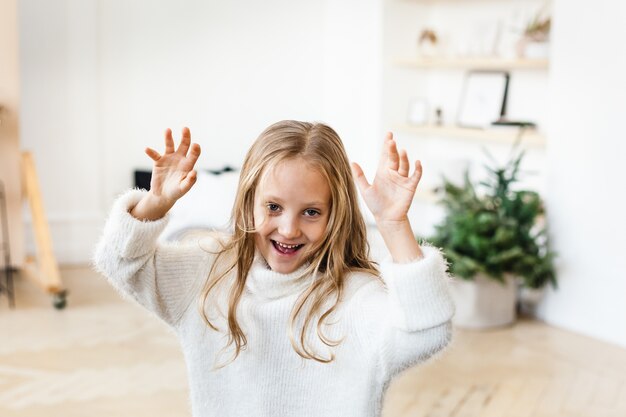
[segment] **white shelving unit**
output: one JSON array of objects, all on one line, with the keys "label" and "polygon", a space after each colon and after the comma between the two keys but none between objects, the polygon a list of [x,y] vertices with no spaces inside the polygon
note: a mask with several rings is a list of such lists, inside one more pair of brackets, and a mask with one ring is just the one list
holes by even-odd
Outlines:
[{"label": "white shelving unit", "polygon": [[521,134],[522,136],[522,142],[526,145],[538,148],[543,148],[546,144],[546,137],[533,129],[525,129],[523,132],[517,128],[500,127],[488,129],[482,129],[466,128],[452,125],[448,126],[427,125],[421,126],[399,125],[396,130],[422,137],[441,137],[459,140],[466,140],[484,143],[513,144]]},{"label": "white shelving unit", "polygon": [[[504,137],[494,129],[468,132],[454,126],[463,89],[464,77],[471,71],[505,71],[511,74],[507,106],[507,116],[520,120],[529,120],[537,123],[539,129],[526,140],[534,146],[545,143],[544,131],[547,111],[546,98],[549,59],[537,57],[519,57],[516,44],[524,27],[546,5],[544,0],[385,0],[385,42],[383,47],[387,64],[383,75],[385,88],[389,91],[383,102],[387,110],[385,123],[394,126],[406,124],[406,108],[411,98],[425,98],[429,107],[428,123],[435,123],[434,108],[443,109],[443,129],[434,129],[431,125],[421,128],[403,129],[406,133],[436,135],[442,137],[449,133],[455,139],[464,138],[478,140],[483,137],[486,142],[496,142]],[[418,39],[421,32],[426,29],[433,30],[437,37],[437,48],[418,51]],[[397,99],[404,100],[404,113]]]},{"label": "white shelving unit", "polygon": [[[514,14],[518,8],[525,8],[527,12],[540,8],[543,1],[501,0],[428,1],[424,0],[387,0],[385,4],[383,90],[383,124],[393,130],[400,146],[407,149],[410,155],[423,161],[424,175],[415,198],[416,203],[409,214],[420,235],[428,236],[442,217],[443,208],[436,204],[440,198],[433,190],[441,184],[442,175],[454,182],[462,181],[462,173],[469,168],[471,178],[477,182],[484,178],[484,164],[489,162],[485,150],[499,162],[504,163],[508,160],[513,144],[517,143],[521,129],[513,127],[498,127],[479,129],[456,126],[456,121],[466,75],[471,71],[507,71],[511,75],[507,103],[508,118],[535,122],[538,129],[524,128],[519,146],[527,151],[522,168],[526,173],[520,186],[542,192],[545,188],[545,150],[548,138],[545,133],[548,111],[547,90],[550,65],[549,58],[517,58],[514,53],[495,55],[460,53],[452,42],[468,42],[475,29],[481,29],[498,20]],[[417,44],[419,33],[426,28],[433,29],[446,40],[448,49],[428,57],[420,56]],[[409,104],[414,98],[427,102],[428,121],[423,125],[410,125],[407,118]],[[434,114],[436,108],[441,108],[443,116],[440,125]]]},{"label": "white shelving unit", "polygon": [[493,57],[494,58],[469,58],[434,58],[396,59],[395,66],[417,69],[430,69],[437,70],[452,69],[475,70],[499,70],[503,71],[520,70],[535,70],[544,71],[549,68],[549,59],[520,59]]},{"label": "white shelving unit", "polygon": [[[533,71],[547,74],[549,59],[507,59],[495,57],[493,58],[440,58],[398,59],[392,64],[396,67],[429,73],[439,73],[443,71],[452,71],[466,73],[470,71],[494,71],[521,72]],[[474,129],[461,127],[453,124],[414,126],[404,124],[398,126],[401,131],[419,136],[428,136],[447,137],[458,140],[465,139],[487,143],[512,143],[521,130],[513,127],[496,127],[488,129]],[[544,147],[546,142],[545,134],[533,129],[527,129],[524,133],[524,143],[536,147]]]}]

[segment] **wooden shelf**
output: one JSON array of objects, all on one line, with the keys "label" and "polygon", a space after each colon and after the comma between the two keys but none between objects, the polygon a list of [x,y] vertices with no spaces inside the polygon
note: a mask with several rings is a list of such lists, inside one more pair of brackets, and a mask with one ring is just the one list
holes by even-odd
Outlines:
[{"label": "wooden shelf", "polygon": [[[441,4],[455,3],[459,3],[465,5],[475,3],[485,2],[485,0],[401,0],[402,2],[413,3],[419,3],[431,6],[435,6]],[[490,0],[493,2],[497,2],[502,3],[507,2],[513,2],[516,0]]]},{"label": "wooden shelf", "polygon": [[450,69],[483,70],[547,70],[549,66],[549,59],[507,59],[493,57],[495,58],[431,58],[409,59],[396,60],[395,65],[402,67],[421,69]]},{"label": "wooden shelf", "polygon": [[[463,139],[479,141],[483,141],[507,144],[511,144],[516,140],[520,129],[510,128],[476,129],[453,126],[444,126],[428,125],[422,126],[400,125],[397,130],[403,132],[421,136],[428,136],[445,137],[455,139]],[[522,141],[523,144],[539,147],[544,147],[546,142],[545,136],[534,130],[528,129],[524,134]]]}]

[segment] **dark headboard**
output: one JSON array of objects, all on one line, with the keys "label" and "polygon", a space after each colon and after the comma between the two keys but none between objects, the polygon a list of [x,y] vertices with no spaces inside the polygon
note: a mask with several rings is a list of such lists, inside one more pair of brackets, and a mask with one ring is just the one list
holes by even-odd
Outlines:
[{"label": "dark headboard", "polygon": [[[151,171],[147,170],[134,170],[134,187],[141,189],[150,190],[151,175]],[[231,172],[235,171],[235,168],[229,166],[225,166],[220,169],[209,169],[203,170],[215,175],[219,175],[226,172]]]}]

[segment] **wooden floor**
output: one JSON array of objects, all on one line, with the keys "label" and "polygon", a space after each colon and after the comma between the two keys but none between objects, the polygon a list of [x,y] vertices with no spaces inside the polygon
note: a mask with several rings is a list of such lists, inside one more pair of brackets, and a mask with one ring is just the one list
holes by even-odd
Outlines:
[{"label": "wooden floor", "polygon": [[[17,310],[8,310],[6,297],[0,298],[0,417],[79,416],[141,416],[162,417],[189,416],[184,363],[176,340],[164,325],[137,306],[121,299],[98,275],[86,268],[64,268],[61,275],[70,292],[68,309],[55,311],[49,298],[28,282],[17,281]],[[434,362],[407,371],[392,384],[385,400],[383,417],[417,416],[478,416],[482,417],[555,416],[626,417],[626,350],[529,320],[521,320],[513,327],[486,332],[457,331],[452,347]]]}]

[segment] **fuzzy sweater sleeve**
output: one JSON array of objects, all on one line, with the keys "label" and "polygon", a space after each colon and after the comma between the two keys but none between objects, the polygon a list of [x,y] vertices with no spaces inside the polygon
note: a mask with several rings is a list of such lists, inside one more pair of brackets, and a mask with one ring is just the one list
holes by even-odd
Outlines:
[{"label": "fuzzy sweater sleeve", "polygon": [[390,262],[382,262],[380,266],[382,278],[387,288],[377,283],[368,284],[359,298],[358,302],[360,314],[365,316],[365,323],[369,322],[366,339],[371,340],[371,345],[378,351],[373,354],[378,362],[378,377],[383,381],[388,381],[405,369],[425,361],[446,347],[450,341],[452,334],[451,319],[454,313],[454,305],[448,290],[447,264],[438,248],[423,246],[424,259],[404,264],[397,264]]},{"label": "fuzzy sweater sleeve", "polygon": [[95,249],[93,260],[95,268],[106,277],[113,286],[124,296],[132,298],[169,324],[175,326],[192,301],[192,296],[203,279],[203,272],[210,255],[209,251],[198,243],[184,244],[165,244],[156,242],[168,220],[168,215],[156,221],[142,221],[133,217],[129,212],[139,201],[145,192],[141,190],[129,190],[116,200],[104,228],[102,236]]}]

